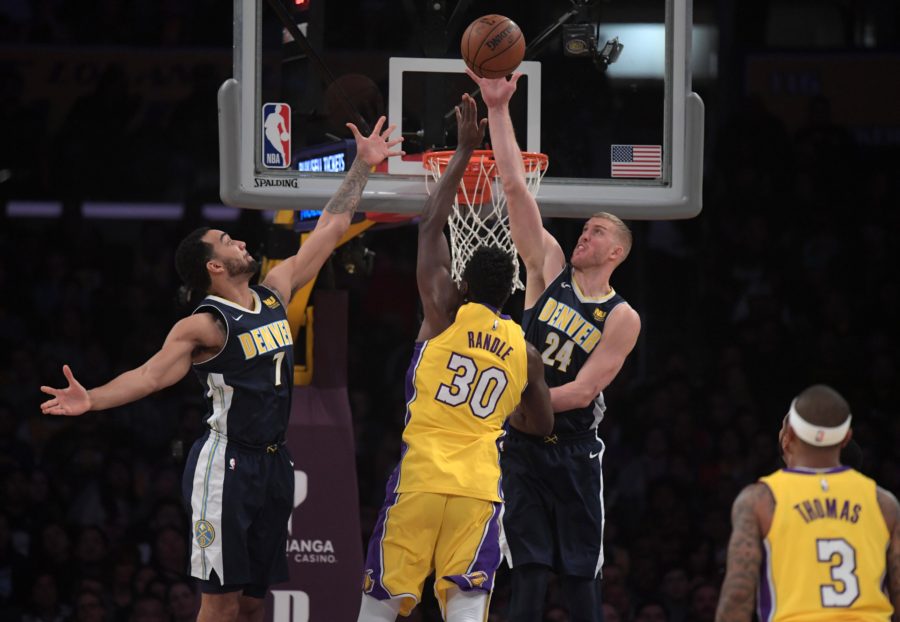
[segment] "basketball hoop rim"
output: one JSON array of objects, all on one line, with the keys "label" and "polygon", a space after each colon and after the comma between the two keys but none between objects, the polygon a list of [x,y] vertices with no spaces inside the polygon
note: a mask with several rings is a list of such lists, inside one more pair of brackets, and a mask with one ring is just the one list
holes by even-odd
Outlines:
[{"label": "basketball hoop rim", "polygon": [[[498,173],[494,156],[494,149],[480,149],[473,151],[466,169],[467,174],[480,170],[483,164],[488,175],[492,178],[496,177]],[[425,152],[423,156],[423,168],[433,171],[432,161],[436,162],[439,171],[443,174],[456,150],[436,150]],[[522,151],[521,155],[527,172],[545,171],[548,167],[549,159],[548,155],[541,153]]]}]

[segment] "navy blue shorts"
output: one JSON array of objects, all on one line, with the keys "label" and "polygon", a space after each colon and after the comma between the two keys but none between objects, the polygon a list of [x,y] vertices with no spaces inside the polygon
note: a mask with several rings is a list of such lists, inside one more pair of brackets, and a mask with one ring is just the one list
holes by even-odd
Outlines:
[{"label": "navy blue shorts", "polygon": [[269,586],[286,581],[289,577],[286,555],[287,524],[293,509],[294,481],[293,464],[285,445],[274,444],[268,448],[252,449],[229,441],[224,435],[209,431],[195,443],[188,457],[183,478],[183,495],[191,511],[191,541],[190,574],[200,580],[201,590],[206,593],[222,593],[243,591],[245,595],[263,598]]},{"label": "navy blue shorts", "polygon": [[597,577],[603,562],[602,546],[604,517],[602,469],[603,444],[593,431],[559,437],[537,437],[519,432],[510,426],[504,439],[501,461],[505,507],[502,524],[505,543],[502,550],[511,569],[532,562],[550,567],[558,574],[589,578]]}]

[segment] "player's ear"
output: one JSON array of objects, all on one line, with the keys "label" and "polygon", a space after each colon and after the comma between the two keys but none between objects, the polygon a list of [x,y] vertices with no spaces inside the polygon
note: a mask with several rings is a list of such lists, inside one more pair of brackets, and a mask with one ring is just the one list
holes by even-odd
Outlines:
[{"label": "player's ear", "polygon": [[786,457],[789,452],[790,444],[795,437],[794,431],[789,425],[785,425],[779,437],[779,442],[782,456]]},{"label": "player's ear", "polygon": [[845,448],[850,442],[852,440],[853,434],[853,430],[849,429],[846,435],[842,441],[841,440],[840,447],[841,449]]},{"label": "player's ear", "polygon": [[212,258],[206,262],[206,268],[210,274],[216,274],[220,273],[224,271],[224,266],[218,259]]}]

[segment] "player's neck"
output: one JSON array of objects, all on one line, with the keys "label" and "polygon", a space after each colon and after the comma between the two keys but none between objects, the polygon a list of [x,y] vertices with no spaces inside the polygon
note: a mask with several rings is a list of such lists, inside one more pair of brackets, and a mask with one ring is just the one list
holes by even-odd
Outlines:
[{"label": "player's neck", "polygon": [[590,298],[599,298],[608,295],[612,290],[609,281],[612,271],[605,266],[597,266],[597,267],[582,269],[573,267],[573,278],[576,282],[581,293]]},{"label": "player's neck", "polygon": [[840,467],[841,465],[839,452],[800,452],[795,455],[788,468],[801,469],[827,469]]},{"label": "player's neck", "polygon": [[251,311],[255,311],[255,299],[249,285],[249,281],[244,280],[238,281],[228,280],[224,280],[215,282],[209,293],[229,301]]}]

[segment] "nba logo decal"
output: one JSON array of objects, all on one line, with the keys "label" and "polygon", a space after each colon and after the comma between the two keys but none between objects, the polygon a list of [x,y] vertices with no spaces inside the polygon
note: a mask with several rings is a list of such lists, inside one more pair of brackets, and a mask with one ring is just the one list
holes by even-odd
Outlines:
[{"label": "nba logo decal", "polygon": [[291,158],[291,116],[290,105],[283,103],[267,103],[263,105],[262,120],[264,130],[262,142],[263,165],[268,168],[274,168],[285,169],[289,167]]}]

